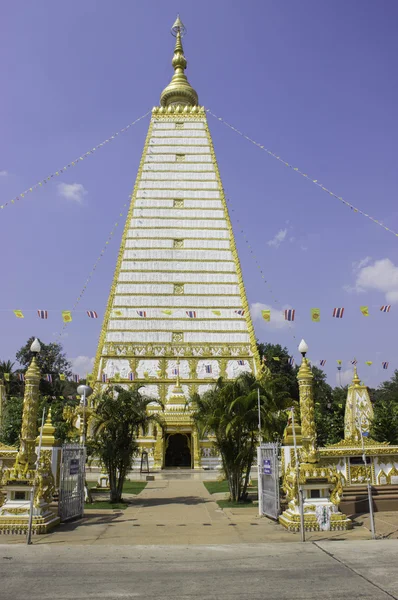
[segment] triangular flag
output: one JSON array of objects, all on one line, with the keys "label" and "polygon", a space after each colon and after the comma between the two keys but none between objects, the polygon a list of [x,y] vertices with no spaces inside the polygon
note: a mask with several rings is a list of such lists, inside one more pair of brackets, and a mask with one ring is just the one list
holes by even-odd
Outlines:
[{"label": "triangular flag", "polygon": [[280,361],[280,357],[276,356],[274,356],[272,357],[274,361]]},{"label": "triangular flag", "polygon": [[13,311],[16,317],[19,318],[24,318],[24,315],[22,311],[20,310],[15,310]]},{"label": "triangular flag", "polygon": [[212,310],[212,313],[217,316],[221,316],[221,311],[219,310]]},{"label": "triangular flag", "polygon": [[113,312],[115,316],[123,316],[123,312],[120,310],[114,310]]},{"label": "triangular flag", "polygon": [[342,360],[337,360],[337,364],[340,365],[342,364]]},{"label": "triangular flag", "polygon": [[369,307],[367,306],[361,306],[360,309],[361,313],[365,316],[368,317],[369,315]]},{"label": "triangular flag", "polygon": [[166,315],[172,315],[173,313],[173,311],[168,309],[164,309],[166,310],[162,310],[162,313]]},{"label": "triangular flag", "polygon": [[318,308],[312,308],[311,311],[311,318],[313,322],[320,322],[320,309]]},{"label": "triangular flag", "polygon": [[72,316],[71,311],[62,311],[62,315],[63,321],[64,323],[71,322],[72,320]]},{"label": "triangular flag", "polygon": [[10,373],[3,373],[4,379],[6,381],[10,381]]},{"label": "triangular flag", "polygon": [[372,365],[372,361],[366,361],[366,365],[371,366]]},{"label": "triangular flag", "polygon": [[265,321],[269,322],[271,318],[271,311],[269,310],[262,310],[262,316]]},{"label": "triangular flag", "polygon": [[65,374],[62,374],[62,372],[59,376],[60,380],[63,381],[65,380]]}]

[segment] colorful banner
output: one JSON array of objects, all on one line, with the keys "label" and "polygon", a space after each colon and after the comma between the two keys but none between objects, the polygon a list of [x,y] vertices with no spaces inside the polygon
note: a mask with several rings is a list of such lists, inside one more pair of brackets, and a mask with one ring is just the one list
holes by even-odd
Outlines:
[{"label": "colorful banner", "polygon": [[311,320],[314,322],[320,322],[320,309],[318,308],[312,308],[311,311]]},{"label": "colorful banner", "polygon": [[297,167],[295,167],[273,152],[265,147],[265,146],[257,142],[230,124],[222,118],[213,113],[209,108],[204,109],[216,119],[241,136],[274,158],[320,188],[321,189],[350,208],[354,212],[362,215],[391,233],[398,237],[398,233],[385,225],[381,222],[370,215],[359,209],[321,184],[317,179],[315,179],[303,172]]},{"label": "colorful banner", "polygon": [[71,311],[62,311],[62,316],[64,323],[67,323],[72,321],[72,316]]},{"label": "colorful banner", "polygon": [[360,309],[361,313],[365,316],[368,317],[369,315],[369,307],[367,306],[361,306]]},{"label": "colorful banner", "polygon": [[263,319],[267,322],[270,322],[271,318],[271,311],[269,310],[263,310],[261,311]]},{"label": "colorful banner", "polygon": [[20,310],[15,310],[13,311],[16,317],[19,318],[24,318],[24,315],[22,311]]}]

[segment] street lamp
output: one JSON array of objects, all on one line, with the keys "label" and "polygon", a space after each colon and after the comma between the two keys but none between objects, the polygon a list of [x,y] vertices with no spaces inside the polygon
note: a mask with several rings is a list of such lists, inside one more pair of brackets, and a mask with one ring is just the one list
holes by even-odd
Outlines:
[{"label": "street lamp", "polygon": [[304,339],[302,339],[298,347],[299,352],[302,354],[302,355],[304,359],[309,349]]},{"label": "street lamp", "polygon": [[87,385],[79,385],[77,389],[77,393],[82,397],[83,411],[83,427],[82,431],[81,442],[82,446],[85,446],[86,436],[86,399],[91,395],[93,391],[91,387]]}]

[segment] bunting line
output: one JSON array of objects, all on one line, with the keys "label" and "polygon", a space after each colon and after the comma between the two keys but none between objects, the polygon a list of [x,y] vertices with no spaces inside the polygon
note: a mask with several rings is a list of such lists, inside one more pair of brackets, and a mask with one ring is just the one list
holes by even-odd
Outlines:
[{"label": "bunting line", "polygon": [[[272,302],[277,305],[281,303],[275,298],[274,293],[269,282],[265,277],[264,273],[255,253],[244,230],[240,221],[236,215],[235,210],[231,201],[229,197],[226,194],[225,196],[227,203],[230,207],[231,213],[234,213],[234,217],[235,221],[239,227],[239,230],[242,235],[245,242],[259,271],[265,285],[267,286],[272,298]],[[297,344],[297,338],[293,331],[292,326],[290,322],[288,322],[288,327],[296,344]],[[270,321],[271,315],[271,311],[262,311],[263,313],[265,312],[269,313],[269,318],[266,318],[264,314],[262,315],[265,321]],[[283,312],[282,310],[279,312]]]},{"label": "bunting line", "polygon": [[[93,266],[79,294],[76,299],[71,311],[63,311],[70,313],[70,319],[66,320],[64,319],[64,323],[61,331],[59,334],[59,339],[65,330],[66,326],[68,322],[72,321],[72,316],[85,293],[87,287],[91,280],[96,270],[98,265],[102,258],[113,236],[116,231],[120,221],[116,221],[113,226],[104,245]],[[130,204],[133,195],[132,192],[129,196],[128,202],[125,202],[119,214],[119,218],[124,216],[124,209],[128,208]]]},{"label": "bunting line", "polygon": [[111,136],[90,150],[84,153],[73,161],[72,161],[62,168],[54,172],[38,182],[14,198],[0,205],[0,209],[4,209],[7,205],[13,204],[17,201],[24,198],[27,194],[31,193],[39,187],[48,183],[51,179],[60,175],[72,167],[77,165],[86,158],[102,147],[116,138],[117,136],[126,131],[141,120],[151,114],[151,110],[116,132]]},{"label": "bunting line", "polygon": [[213,113],[210,109],[206,108],[206,112],[235,132],[289,168],[296,172],[310,182],[314,184],[321,189],[350,208],[354,212],[362,215],[394,235],[398,238],[398,233],[385,225],[381,222],[344,199],[343,197],[339,196],[329,189],[321,184],[317,179],[313,179],[307,174],[302,171],[297,167],[295,167],[273,152],[258,142],[257,142],[235,127],[220,117]]}]

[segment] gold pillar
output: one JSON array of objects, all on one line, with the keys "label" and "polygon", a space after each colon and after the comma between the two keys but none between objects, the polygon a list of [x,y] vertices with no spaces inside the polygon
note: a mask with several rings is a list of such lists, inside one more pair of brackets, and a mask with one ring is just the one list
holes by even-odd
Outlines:
[{"label": "gold pillar", "polygon": [[299,385],[301,423],[302,445],[302,461],[308,463],[316,463],[318,459],[316,440],[316,433],[314,409],[313,386],[313,375],[307,359],[304,355],[297,377]]},{"label": "gold pillar", "polygon": [[3,425],[4,415],[6,400],[6,391],[5,387],[4,382],[1,378],[0,381],[0,427]]},{"label": "gold pillar", "polygon": [[163,468],[163,432],[161,428],[157,427],[153,457],[154,457],[154,468],[159,469]]},{"label": "gold pillar", "polygon": [[201,460],[199,444],[199,437],[197,429],[195,425],[192,430],[192,441],[193,463],[193,467],[196,468],[200,468],[201,466]]},{"label": "gold pillar", "polygon": [[25,375],[25,387],[23,409],[20,448],[17,455],[13,470],[13,478],[17,479],[22,478],[33,479],[35,472],[35,466],[37,458],[35,450],[37,431],[38,431],[37,418],[39,395],[40,371],[38,366],[36,356],[34,356]]}]

